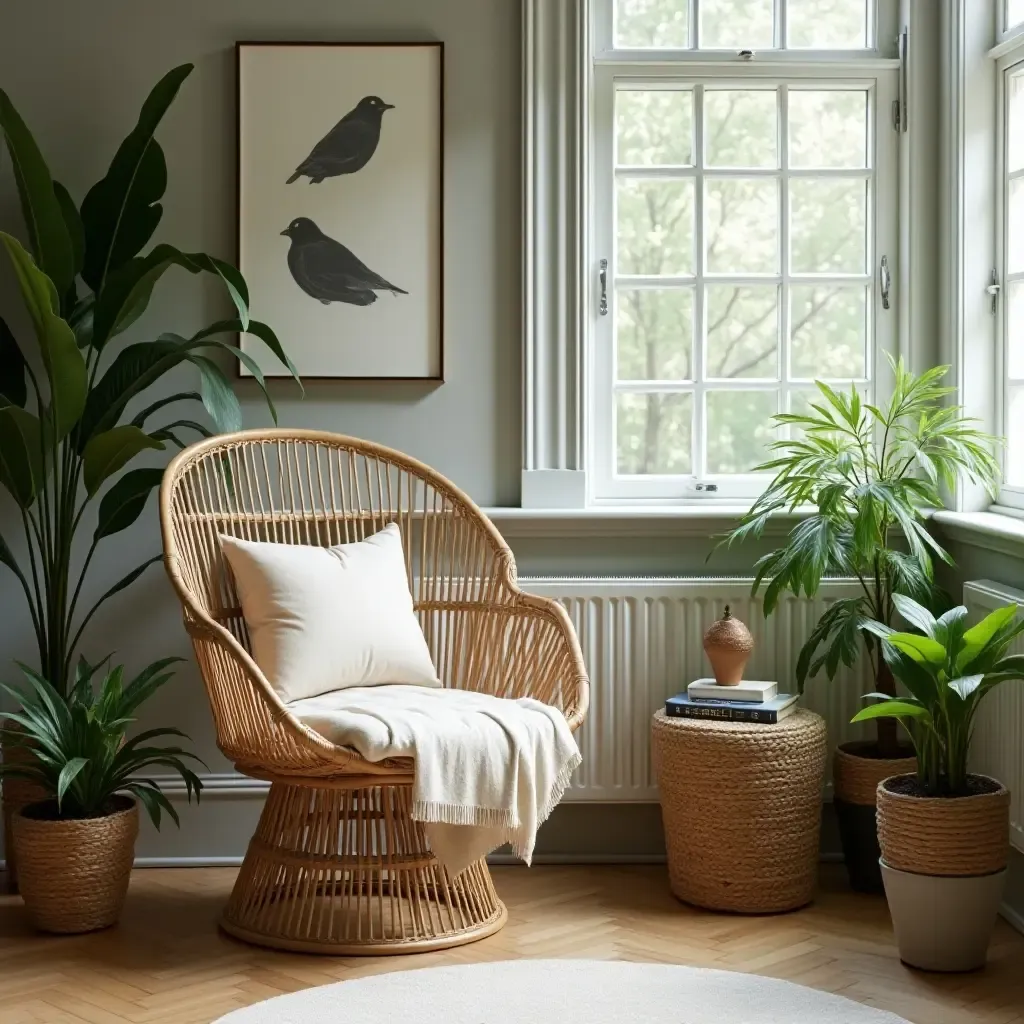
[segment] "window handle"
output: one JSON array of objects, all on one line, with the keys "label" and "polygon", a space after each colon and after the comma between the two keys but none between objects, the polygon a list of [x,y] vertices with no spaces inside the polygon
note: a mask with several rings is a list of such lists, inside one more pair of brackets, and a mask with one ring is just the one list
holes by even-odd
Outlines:
[{"label": "window handle", "polygon": [[990,276],[990,283],[985,290],[991,299],[991,313],[996,315],[998,308],[998,303],[1001,287],[996,269],[993,268]]},{"label": "window handle", "polygon": [[599,314],[603,316],[607,315],[609,310],[607,294],[607,274],[608,260],[602,258],[599,262]]},{"label": "window handle", "polygon": [[879,285],[882,304],[882,308],[887,311],[890,307],[890,298],[891,276],[887,256],[883,255],[880,260],[879,269]]}]

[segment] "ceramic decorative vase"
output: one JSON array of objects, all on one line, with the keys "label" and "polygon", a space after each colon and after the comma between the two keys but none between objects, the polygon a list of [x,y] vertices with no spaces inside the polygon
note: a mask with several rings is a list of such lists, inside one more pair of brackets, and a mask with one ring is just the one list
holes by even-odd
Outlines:
[{"label": "ceramic decorative vase", "polygon": [[753,639],[747,627],[740,621],[732,617],[727,604],[723,617],[712,624],[706,632],[703,639],[703,647],[711,664],[713,673],[718,685],[727,686],[736,686],[742,681],[744,670],[753,648]]}]

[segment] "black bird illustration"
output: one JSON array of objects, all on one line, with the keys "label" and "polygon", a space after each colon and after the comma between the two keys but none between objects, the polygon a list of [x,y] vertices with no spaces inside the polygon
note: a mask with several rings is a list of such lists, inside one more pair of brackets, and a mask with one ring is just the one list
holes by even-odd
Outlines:
[{"label": "black bird illustration", "polygon": [[379,143],[383,113],[387,110],[394,109],[394,105],[386,103],[378,96],[366,96],[334,126],[314,147],[310,153],[298,166],[286,183],[290,184],[303,175],[308,177],[311,184],[320,183],[324,178],[357,172],[366,165],[373,155]]},{"label": "black bird illustration", "polygon": [[409,294],[405,290],[394,285],[368,268],[344,245],[324,234],[310,218],[298,217],[281,234],[292,241],[287,256],[288,267],[295,281],[304,292],[326,305],[334,301],[357,305],[366,306],[376,301],[376,291],[389,291],[393,294]]}]

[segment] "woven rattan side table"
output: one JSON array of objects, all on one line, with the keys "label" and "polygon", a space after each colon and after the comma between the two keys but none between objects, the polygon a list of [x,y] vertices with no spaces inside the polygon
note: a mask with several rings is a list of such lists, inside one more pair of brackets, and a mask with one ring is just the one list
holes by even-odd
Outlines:
[{"label": "woven rattan side table", "polygon": [[797,909],[811,901],[816,887],[822,795],[827,745],[824,719],[802,708],[778,724],[768,725],[670,717],[660,710],[654,715],[652,726],[653,761],[660,791],[671,891],[680,899],[705,908],[745,913],[768,913]]}]

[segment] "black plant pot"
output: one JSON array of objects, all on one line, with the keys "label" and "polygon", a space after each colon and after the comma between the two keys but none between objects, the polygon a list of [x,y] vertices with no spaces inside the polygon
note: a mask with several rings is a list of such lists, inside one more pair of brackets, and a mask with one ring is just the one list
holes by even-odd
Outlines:
[{"label": "black plant pot", "polygon": [[851,803],[836,797],[833,802],[836,815],[843,854],[851,886],[855,891],[869,893],[882,893],[883,883],[879,861],[880,851],[876,828],[876,806]]}]

